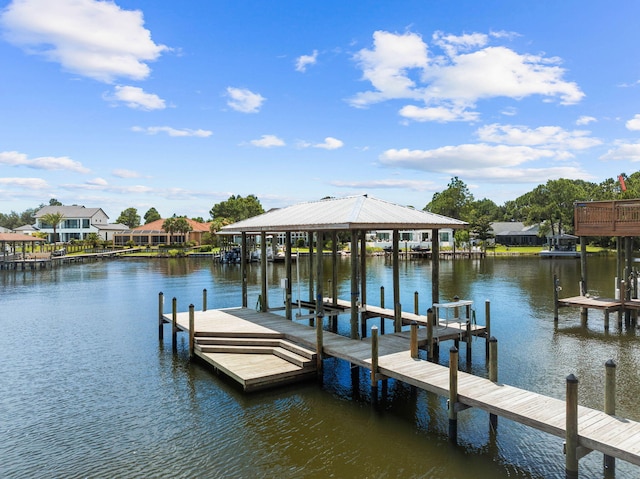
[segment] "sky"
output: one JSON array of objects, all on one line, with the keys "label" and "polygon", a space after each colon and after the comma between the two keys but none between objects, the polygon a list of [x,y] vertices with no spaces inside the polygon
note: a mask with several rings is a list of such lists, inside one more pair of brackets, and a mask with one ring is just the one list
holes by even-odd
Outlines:
[{"label": "sky", "polygon": [[211,207],[233,195],[256,195],[266,210],[306,201],[362,194],[421,209],[456,176],[466,183],[476,199],[489,198],[501,206],[551,179],[566,178],[599,182],[636,171],[640,160],[640,1],[622,0],[614,3],[588,0],[378,1],[116,0],[0,0],[0,212],[22,211],[56,199],[63,203],[102,208],[113,223],[124,209],[134,206],[141,216],[152,206],[165,218],[174,214],[208,219]]}]

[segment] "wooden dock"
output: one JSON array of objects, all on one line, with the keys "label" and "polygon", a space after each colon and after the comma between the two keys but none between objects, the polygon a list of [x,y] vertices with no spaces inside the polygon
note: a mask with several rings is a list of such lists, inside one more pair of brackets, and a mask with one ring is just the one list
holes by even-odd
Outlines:
[{"label": "wooden dock", "polygon": [[[453,411],[462,411],[468,407],[474,407],[562,438],[567,437],[568,402],[510,386],[459,371],[456,364],[457,392]],[[314,328],[294,322],[273,313],[258,312],[247,308],[193,312],[194,338],[218,336],[236,337],[240,340],[259,336],[288,341],[302,350],[315,351],[318,331]],[[574,452],[577,458],[595,450],[640,466],[640,423],[577,405],[577,437]],[[444,397],[450,397],[451,369],[445,366],[412,357],[406,333],[382,335],[378,339],[378,377],[395,379]],[[322,337],[322,355],[335,357],[368,369],[372,369],[372,339],[354,340],[323,330]],[[208,352],[199,345],[194,354],[233,377],[241,375],[229,370],[236,368],[247,370],[258,377],[263,369],[269,369],[263,355],[251,358],[252,354],[236,354],[234,367],[225,353]],[[189,332],[190,313],[176,313],[176,329]],[[161,321],[171,323],[173,315],[162,314]],[[265,352],[256,349],[253,355]]]}]

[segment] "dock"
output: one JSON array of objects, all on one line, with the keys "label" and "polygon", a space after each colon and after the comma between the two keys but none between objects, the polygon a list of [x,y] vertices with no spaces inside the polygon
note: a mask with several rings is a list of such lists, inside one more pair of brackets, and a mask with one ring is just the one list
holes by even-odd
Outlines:
[{"label": "dock", "polygon": [[83,263],[84,261],[99,260],[106,258],[110,258],[135,252],[140,250],[140,248],[130,248],[119,250],[107,250],[99,252],[64,255],[56,256],[50,252],[20,253],[9,255],[5,258],[0,255],[0,270],[31,270],[44,269],[57,266],[61,264],[79,263]]},{"label": "dock", "polygon": [[[609,458],[617,458],[640,466],[640,423],[577,405],[577,379],[567,377],[567,401],[546,396],[459,371],[455,368],[450,368],[412,356],[407,331],[354,340],[324,330],[321,335],[321,357],[335,357],[372,371],[372,385],[380,379],[395,379],[440,396],[450,398],[449,412],[451,433],[451,415],[472,407],[486,411],[491,416],[500,416],[558,437],[567,438],[566,455],[573,454],[576,461],[590,451],[599,451]],[[161,324],[175,322],[175,328],[193,335],[195,341],[194,354],[244,385],[250,391],[260,375],[269,378],[262,386],[276,384],[271,363],[265,359],[268,355],[292,363],[273,351],[282,346],[281,341],[289,342],[300,354],[304,351],[317,354],[318,329],[288,320],[274,313],[257,311],[245,308],[231,308],[218,310],[161,314]],[[206,348],[206,337],[235,337],[235,346],[250,348],[250,343],[258,338],[278,341],[270,346],[253,345],[259,349],[213,351]],[[571,411],[569,397],[571,383],[575,383],[575,417]],[[313,371],[312,366],[301,365],[299,370],[308,377]],[[377,345],[377,357],[373,353],[373,343]],[[576,421],[574,435],[570,419]],[[286,370],[275,374],[286,375]]]}]

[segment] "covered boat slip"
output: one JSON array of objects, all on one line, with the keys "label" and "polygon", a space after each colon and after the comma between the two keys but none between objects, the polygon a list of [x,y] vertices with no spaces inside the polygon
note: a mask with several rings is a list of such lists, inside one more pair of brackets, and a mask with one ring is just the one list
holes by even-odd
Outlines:
[{"label": "covered boat slip", "polygon": [[[605,328],[608,328],[609,313],[615,311],[619,313],[618,322],[621,326],[623,313],[628,327],[632,318],[637,319],[640,302],[638,298],[638,272],[634,265],[634,255],[633,246],[634,238],[640,236],[640,199],[620,200],[585,202],[577,202],[574,206],[574,225],[575,233],[580,240],[581,276],[579,297],[559,298],[559,279],[554,277],[554,295],[556,310],[554,320],[558,320],[557,308],[563,306],[580,307],[583,321],[587,321],[588,309],[604,310]],[[588,286],[586,237],[616,237],[617,260],[614,298],[601,298],[590,296]]]},{"label": "covered boat slip", "polygon": [[[242,287],[242,306],[247,308],[247,235],[260,235],[262,287],[260,306],[262,312],[270,311],[267,284],[267,234],[285,233],[285,243],[284,247],[286,276],[285,286],[285,317],[292,320],[293,309],[292,298],[293,270],[291,234],[295,232],[304,232],[308,233],[309,253],[308,258],[310,271],[308,300],[317,305],[314,314],[325,316],[323,297],[330,296],[337,305],[338,298],[337,287],[338,234],[350,236],[351,282],[350,298],[344,299],[349,303],[350,325],[350,337],[356,340],[359,336],[360,305],[367,304],[366,261],[366,232],[374,230],[392,230],[393,308],[398,318],[395,322],[395,332],[401,328],[401,317],[399,266],[399,231],[417,229],[432,230],[432,278],[431,303],[439,303],[439,230],[443,228],[461,229],[467,226],[466,222],[398,205],[363,195],[336,199],[332,198],[314,202],[304,203],[272,211],[222,228],[219,234],[240,235],[242,248],[241,265],[243,282]],[[326,275],[323,266],[323,246],[326,240],[330,240],[332,247],[333,270]],[[330,281],[332,290],[325,296],[324,285]]]}]

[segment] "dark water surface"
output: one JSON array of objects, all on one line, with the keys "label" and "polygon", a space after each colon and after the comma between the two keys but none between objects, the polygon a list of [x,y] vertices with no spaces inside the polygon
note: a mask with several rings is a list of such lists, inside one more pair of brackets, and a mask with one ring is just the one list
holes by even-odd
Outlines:
[{"label": "dark water surface", "polygon": [[[0,348],[2,373],[0,383],[0,477],[21,478],[194,478],[326,478],[564,478],[562,440],[500,418],[497,435],[491,436],[486,413],[469,409],[459,414],[459,446],[447,443],[447,416],[444,400],[390,380],[386,401],[377,411],[371,406],[367,371],[361,371],[354,384],[348,364],[331,358],[325,361],[325,387],[310,383],[247,395],[202,364],[188,362],[185,337],[180,334],[178,354],[172,353],[168,328],[162,345],[157,340],[158,291],[168,299],[177,296],[180,311],[192,303],[201,308],[203,287],[208,290],[209,308],[240,306],[239,267],[217,265],[203,259],[140,260],[124,259],[37,271],[0,271]],[[563,285],[562,298],[578,293],[579,260],[542,260],[531,257],[441,262],[441,299],[474,299],[479,324],[484,324],[484,303],[491,300],[492,334],[499,339],[499,381],[563,399],[567,374],[574,373],[580,378],[579,404],[603,409],[604,363],[612,357],[618,364],[618,414],[640,421],[639,340],[636,327],[619,329],[613,314],[609,333],[604,331],[601,313],[591,312],[587,327],[582,327],[578,309],[563,309],[558,326],[553,323],[552,276],[558,273]],[[422,314],[431,298],[430,261],[401,263],[402,301],[405,310],[413,310],[414,290],[419,292]],[[613,296],[615,259],[603,257],[589,258],[589,290],[594,294]],[[368,304],[379,304],[379,287],[385,285],[387,305],[392,301],[391,265],[380,258],[371,258],[368,269]],[[595,452],[579,461],[581,477],[602,477],[602,454]],[[270,305],[276,305],[283,297],[278,285],[283,266],[269,265]],[[484,339],[475,341],[471,371],[485,376]],[[340,262],[340,297],[349,298],[349,261]],[[259,291],[259,265],[251,265],[249,303],[254,305]],[[640,477],[640,468],[618,461],[618,478]],[[347,332],[349,317],[344,317],[339,328]],[[306,281],[301,287],[303,299],[309,295]],[[301,263],[302,277],[306,277],[306,265]],[[460,367],[465,368],[463,347]]]}]

